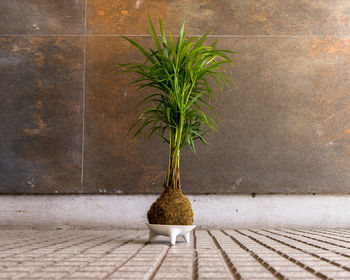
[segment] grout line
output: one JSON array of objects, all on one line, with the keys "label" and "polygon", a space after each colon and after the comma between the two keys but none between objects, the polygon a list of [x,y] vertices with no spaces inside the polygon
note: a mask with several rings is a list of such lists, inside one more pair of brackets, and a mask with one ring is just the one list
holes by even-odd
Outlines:
[{"label": "grout line", "polygon": [[[21,248],[30,245],[28,246],[36,245],[40,244],[44,242],[54,242],[44,247],[49,247],[49,246],[61,244],[67,242],[66,240],[58,242],[57,241],[57,237],[49,237],[49,238],[43,241],[42,239],[39,241],[36,240],[34,243],[25,244],[23,245],[17,245],[14,247],[6,249],[0,250],[1,251],[11,250],[15,249],[19,249]],[[34,248],[28,249],[19,253],[18,252],[11,255],[9,256],[16,256],[16,255],[28,252],[30,252],[37,249],[41,247],[40,245],[38,248]],[[77,237],[76,240],[82,239],[81,238],[81,237]],[[73,240],[75,240],[74,238]]]},{"label": "grout line", "polygon": [[233,279],[237,280],[241,280],[242,278],[241,276],[231,261],[229,257],[225,251],[221,246],[215,236],[208,230],[208,234],[210,235],[213,240],[213,241],[217,248],[221,253],[225,263],[233,278]]},{"label": "grout line", "polygon": [[[334,233],[330,236],[321,231],[317,231],[317,233],[310,232],[308,231],[302,230],[298,229],[300,230],[293,230],[293,231],[302,233],[306,234],[319,236],[323,237],[337,241],[346,242],[344,243],[349,243],[350,241],[349,237],[341,236],[340,237],[348,239],[348,240],[343,239],[339,238],[336,238],[339,236]],[[334,236],[335,234],[335,238]]]},{"label": "grout line", "polygon": [[[83,244],[87,242],[90,242],[94,240],[98,240],[100,238],[99,237],[95,237],[85,240],[84,240],[78,243],[75,243],[63,248],[59,248],[55,250],[52,252],[48,253],[32,258],[31,261],[34,261],[35,259],[44,257],[46,255],[53,254],[51,253],[56,253],[65,249],[73,247],[77,245]],[[44,266],[39,266],[34,270],[30,272],[24,272],[26,273],[26,277],[29,273],[36,273],[41,271],[45,266],[43,265]],[[66,241],[55,244],[47,246],[40,247],[29,251],[34,251],[38,249],[42,249],[46,247],[54,246],[58,244],[65,243],[69,243],[69,240],[65,239],[65,240]],[[68,259],[78,254],[75,254],[71,256],[67,256],[62,259],[58,261],[52,261],[50,265],[53,264],[55,264]],[[26,266],[26,261],[22,262],[21,261],[21,265]],[[23,253],[22,251],[21,253],[17,253],[19,254],[23,254]],[[75,269],[80,269],[80,267],[79,267]],[[65,279],[68,276],[64,276]],[[77,238],[80,239],[81,239],[81,237]],[[28,253],[25,251],[24,253]],[[71,271],[68,273],[72,273]]]},{"label": "grout line", "polygon": [[339,236],[343,238],[349,239],[350,237],[349,233],[347,232],[345,232],[341,230],[336,231],[332,230],[334,231],[330,230],[322,230],[324,234],[331,234],[337,236]]},{"label": "grout line", "polygon": [[[292,35],[294,34],[286,35],[260,35],[254,34],[250,35],[226,34],[208,34],[207,37],[230,38],[308,38],[312,37],[321,38],[336,38],[346,40],[350,38],[350,36],[326,35],[328,36],[315,34],[307,35]],[[151,37],[150,35],[144,34],[86,34],[86,18],[85,21],[85,34],[0,34],[0,36],[7,37],[14,36],[37,37],[119,37],[123,36],[132,37]],[[186,34],[187,37],[193,37],[191,36],[198,37],[202,36],[205,34]],[[174,37],[180,36],[177,34],[173,34]],[[158,34],[159,38],[162,36]]]},{"label": "grout line", "polygon": [[[328,259],[324,257],[320,256],[316,254],[300,248],[296,246],[290,244],[286,242],[280,240],[269,235],[262,234],[252,230],[248,230],[255,234],[263,236],[281,244],[282,244],[296,250],[300,251],[304,253],[312,256],[318,259],[326,262],[335,266],[343,269],[347,271],[350,271],[350,268],[343,266],[336,262]],[[253,237],[246,235],[253,240],[259,243],[261,241],[257,241],[255,240],[258,240]],[[310,246],[314,246],[316,249],[317,247],[313,245],[312,245],[299,241],[300,242],[306,244]],[[272,232],[268,232],[276,235],[279,235]],[[286,236],[282,236],[287,238],[289,237]],[[292,239],[292,238],[288,238],[290,239]],[[319,273],[321,272],[316,272]]]},{"label": "grout line", "polygon": [[[335,254],[340,255],[344,257],[350,258],[350,255],[333,250],[327,248],[316,244],[310,243],[306,241],[300,240],[300,239],[289,236],[287,232],[284,232],[280,230],[280,232],[282,232],[285,234],[282,234],[274,232],[267,230],[262,230],[270,234],[272,233],[273,234],[277,235],[296,241],[307,245],[313,247],[327,251]],[[341,266],[341,265],[337,263],[327,259],[323,257],[320,257],[317,255],[320,259],[324,260],[327,262],[329,262],[337,266]],[[335,246],[339,246],[335,244],[327,242],[323,242]],[[320,241],[316,239],[310,238],[312,240],[320,242]],[[347,269],[347,271],[350,271],[350,268],[346,267],[343,269]],[[350,248],[348,247],[342,247],[348,249]]]},{"label": "grout line", "polygon": [[159,270],[161,266],[166,258],[168,254],[170,249],[173,246],[169,246],[167,250],[166,250],[164,254],[159,261],[159,262],[149,278],[149,280],[155,279],[154,278]]},{"label": "grout line", "polygon": [[0,34],[0,36],[8,37],[15,36],[33,37],[85,37],[85,35],[83,34],[39,34],[31,34],[17,33],[19,34],[13,33],[15,34]]},{"label": "grout line", "polygon": [[[309,272],[318,277],[322,279],[328,279],[327,276],[314,270],[314,269],[310,267],[305,265],[296,259],[290,256],[283,252],[278,250],[255,238],[243,233],[238,230],[236,230],[234,231],[254,241],[260,245],[276,253],[282,257],[295,264]],[[230,237],[234,240],[236,239],[232,236]],[[251,231],[254,233],[256,232]]]},{"label": "grout line", "polygon": [[198,280],[198,260],[197,243],[197,239],[195,229],[193,232],[193,251],[193,257],[192,274],[192,280]]},{"label": "grout line", "polygon": [[[228,34],[221,34],[223,35],[217,34],[208,34],[207,37],[213,37],[242,38],[246,38],[255,37],[260,38],[258,37],[265,38],[276,38],[274,37],[281,38],[285,38],[294,37],[298,38],[311,37],[308,35],[248,35]],[[151,38],[153,37],[147,34],[91,34],[86,36],[97,37],[118,37],[122,36],[133,37],[147,37]],[[192,36],[196,37],[200,37],[204,35],[205,34],[186,34],[187,38]],[[319,36],[314,36],[317,37],[325,37],[323,38],[330,37],[340,37],[338,36],[327,36],[321,35]],[[173,37],[177,37],[180,35],[178,34],[172,34]],[[158,38],[159,37],[163,36],[161,34],[157,34]]]},{"label": "grout line", "polygon": [[[265,261],[257,254],[253,251],[247,247],[245,245],[235,238],[227,233],[223,230],[221,230],[221,232],[229,237],[239,246],[248,253],[252,257],[262,266],[268,271],[276,278],[282,280],[286,279],[286,277],[271,266]],[[236,230],[236,232],[242,234],[242,233]],[[261,244],[260,245],[264,247],[266,247]]]},{"label": "grout line", "polygon": [[[17,255],[21,255],[24,253],[32,252],[38,249],[48,248],[51,246],[55,246],[60,244],[69,243],[71,240],[64,239],[64,241],[62,241],[47,245],[43,246],[39,246],[38,248],[32,248],[28,250],[22,251],[14,254],[12,257]],[[81,244],[85,244],[83,243],[88,242],[99,239],[95,237],[90,237],[90,239],[85,240],[75,243],[72,244],[64,248],[60,248],[55,251],[56,252],[63,250],[67,248],[75,246]],[[78,238],[74,238],[73,240],[81,240],[81,237],[76,237]],[[26,262],[24,261],[20,263],[22,264],[20,265],[26,265]],[[41,269],[41,266],[40,268],[37,269]]]},{"label": "grout line", "polygon": [[86,81],[86,18],[87,0],[85,0],[84,15],[84,31],[85,35],[83,41],[84,41],[83,48],[84,48],[83,55],[84,55],[83,60],[83,91],[82,110],[82,145],[81,166],[81,178],[80,193],[83,193],[84,183],[84,163],[85,143],[85,111]]},{"label": "grout line", "polygon": [[[77,269],[76,270],[69,273],[70,274],[64,277],[65,278],[60,278],[60,280],[66,279],[67,277],[69,278],[71,274],[78,272],[85,267],[89,266],[92,263],[99,260],[99,259],[108,255],[112,252],[118,248],[122,247],[136,240],[141,236],[143,235],[136,235],[138,236],[134,237],[114,246],[106,251],[102,253],[97,257],[96,257],[83,266],[77,267]],[[74,255],[79,255],[95,247],[97,247],[103,244],[105,244],[116,239],[115,238],[114,236],[113,238],[103,242],[87,248]],[[116,237],[118,238],[123,237],[128,234],[126,233],[125,233],[120,236]],[[108,236],[108,234],[103,236],[104,237]],[[67,257],[68,260],[71,257]],[[100,239],[100,237],[97,238]],[[142,249],[141,247],[140,251]]]},{"label": "grout line", "polygon": [[336,230],[335,232],[335,230],[327,229],[324,229],[320,230],[313,230],[316,232],[321,232],[323,234],[331,234],[333,237],[333,235],[343,237],[341,238],[345,238],[349,239],[350,237],[340,230]]},{"label": "grout line", "polygon": [[[306,265],[294,258],[279,250],[274,248],[251,236],[243,233],[238,230],[235,230],[235,232],[236,232],[248,238],[249,238],[262,246],[276,253],[282,257],[288,260],[302,268],[316,276],[322,279],[328,279],[327,276],[321,273]],[[251,231],[252,232],[256,234],[258,234],[257,232]],[[233,238],[235,237],[231,236],[232,239],[235,239]],[[273,240],[276,241],[278,240]]]},{"label": "grout line", "polygon": [[[329,36],[313,34],[315,35],[292,35],[294,34],[286,35],[272,35],[264,34],[260,35],[256,34],[247,35],[241,34],[208,34],[206,38],[211,37],[217,38],[215,37],[224,38],[308,38],[312,37],[323,38],[330,38],[349,39],[350,36],[345,36],[331,35],[327,35]],[[145,34],[91,34],[86,36],[97,37],[118,37],[122,36],[133,37],[148,37],[152,38],[152,36]],[[205,34],[186,34],[187,37],[200,37],[204,35]],[[173,37],[177,37],[180,35],[178,34],[172,34]],[[157,34],[158,37],[161,37],[161,34]]]},{"label": "grout line", "polygon": [[[89,265],[100,258],[106,255],[110,254],[110,252],[116,248],[123,246],[127,243],[132,241],[133,240],[129,240],[127,241],[117,245],[105,252],[100,254],[100,256],[90,261],[88,261],[88,263],[83,266],[76,267],[69,271],[69,275],[63,277],[62,280],[68,277],[72,274],[76,272]],[[58,264],[63,261],[67,261],[71,258],[79,255],[91,249],[107,243],[111,241],[115,240],[115,238],[110,238],[112,239],[109,239],[93,245],[93,246],[86,248],[82,250],[78,253],[73,254],[72,256],[68,256],[58,261],[54,261],[53,263]],[[76,246],[74,243],[73,245],[56,250],[55,253],[56,253],[67,248]],[[83,244],[90,241],[102,239],[98,237],[91,240],[87,240],[82,243],[78,244]],[[118,236],[117,239],[126,235],[126,233],[123,234]],[[107,234],[102,237],[103,238],[107,237],[109,235]],[[38,270],[34,272],[40,272],[40,268]],[[74,271],[72,270],[75,269]]]},{"label": "grout line", "polygon": [[104,275],[103,280],[108,278],[109,277],[114,273],[117,271],[127,263],[133,258],[143,249],[147,246],[146,244],[141,247],[142,248],[137,249],[137,251],[129,257],[121,264],[118,266],[112,271],[105,276]]},{"label": "grout line", "polygon": [[[276,230],[279,232],[283,232],[284,234],[295,235],[299,237],[301,236],[302,237],[309,239],[322,243],[324,243],[342,248],[349,249],[350,249],[350,246],[346,246],[341,244],[339,244],[329,241],[317,238],[312,236],[308,236],[307,233],[302,232],[304,231],[296,230],[292,230],[294,231],[288,230]],[[324,235],[319,234],[318,237],[324,237]],[[340,241],[349,243],[349,241],[340,240]],[[330,237],[326,237],[325,238],[331,239]],[[318,236],[315,234],[311,234],[309,235],[314,235]],[[330,250],[326,248],[325,248],[323,249]],[[349,255],[346,257],[350,257]],[[297,233],[293,232],[296,231]],[[268,230],[263,230],[266,231]],[[298,241],[300,241],[299,239]]]},{"label": "grout line", "polygon": [[350,231],[347,229],[341,229],[333,230],[335,229],[331,230],[328,231],[331,231],[336,232],[340,232],[344,234],[349,235]]}]

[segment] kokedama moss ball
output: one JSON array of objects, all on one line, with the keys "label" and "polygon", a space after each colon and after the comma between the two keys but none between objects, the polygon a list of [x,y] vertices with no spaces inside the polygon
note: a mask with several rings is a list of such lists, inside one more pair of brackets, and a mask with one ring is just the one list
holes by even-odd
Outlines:
[{"label": "kokedama moss ball", "polygon": [[147,214],[148,220],[150,224],[155,224],[178,225],[193,225],[193,212],[189,200],[182,194],[181,190],[168,188],[161,195],[152,205]]}]

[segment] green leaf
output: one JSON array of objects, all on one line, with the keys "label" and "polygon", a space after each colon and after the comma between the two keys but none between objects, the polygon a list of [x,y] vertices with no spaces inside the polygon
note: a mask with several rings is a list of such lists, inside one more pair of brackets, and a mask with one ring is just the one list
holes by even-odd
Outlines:
[{"label": "green leaf", "polygon": [[147,14],[150,28],[149,34],[153,40],[155,45],[154,49],[147,49],[132,39],[121,36],[139,50],[146,60],[140,63],[127,63],[117,65],[117,73],[135,73],[138,77],[130,82],[140,90],[151,89],[147,96],[140,99],[139,105],[145,106],[139,118],[130,129],[137,140],[142,132],[147,129],[149,138],[157,132],[161,140],[169,144],[170,157],[179,152],[181,148],[187,145],[195,152],[195,141],[199,141],[206,144],[206,133],[210,130],[215,130],[216,123],[214,119],[205,112],[209,111],[215,114],[211,101],[217,91],[236,83],[222,70],[225,65],[233,64],[231,57],[234,52],[216,48],[216,42],[210,45],[205,44],[208,33],[198,38],[186,38],[185,21],[182,22],[177,42],[174,41],[173,35],[169,33],[167,38],[161,19],[159,17],[160,38],[151,19]]},{"label": "green leaf", "polygon": [[185,111],[192,106],[193,103],[197,101],[197,99],[199,99],[203,94],[203,92],[198,93],[195,97],[192,98],[188,104],[185,109]]},{"label": "green leaf", "polygon": [[153,58],[143,47],[133,40],[128,38],[129,37],[122,36],[120,36],[124,39],[128,41],[133,45],[139,49],[146,57],[150,62],[155,63],[155,60]]},{"label": "green leaf", "polygon": [[152,36],[157,47],[158,51],[161,51],[161,46],[156,32],[152,21],[149,14],[147,14],[148,19],[152,32]]},{"label": "green leaf", "polygon": [[183,20],[179,35],[178,42],[177,41],[177,46],[176,48],[178,49],[182,43],[184,39],[185,33],[185,20]]}]

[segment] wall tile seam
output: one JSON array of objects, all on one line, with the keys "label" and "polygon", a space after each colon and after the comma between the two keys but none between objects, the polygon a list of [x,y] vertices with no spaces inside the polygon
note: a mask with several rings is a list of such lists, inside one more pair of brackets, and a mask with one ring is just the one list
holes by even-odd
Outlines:
[{"label": "wall tile seam", "polygon": [[[348,36],[326,35],[311,34],[307,35],[236,35],[232,34],[232,35],[225,34],[219,35],[221,34],[210,34],[206,37],[221,38],[307,38],[312,37],[321,38],[332,38],[346,40],[350,39],[350,35]],[[132,37],[144,37],[153,38],[149,35],[139,34],[27,34],[19,33],[17,34],[0,34],[0,37],[23,36],[21,37],[119,37],[123,36]],[[203,34],[186,34],[187,36],[191,36],[198,37],[205,35]],[[180,35],[175,34],[171,34],[176,37]],[[162,35],[157,35],[160,37]]]},{"label": "wall tile seam", "polygon": [[83,34],[53,34],[41,33],[43,34],[38,33],[38,34],[31,33],[25,34],[27,33],[5,33],[1,34],[0,32],[0,36],[7,37],[15,36],[32,37],[84,37],[87,35]]},{"label": "wall tile seam", "polygon": [[84,193],[84,163],[85,143],[85,113],[86,91],[86,62],[87,44],[87,40],[86,36],[87,30],[86,25],[87,27],[87,12],[86,14],[87,6],[87,0],[85,0],[84,3],[84,24],[83,55],[83,77],[82,85],[83,83],[82,110],[82,135],[81,160],[81,176],[80,189],[80,193]]},{"label": "wall tile seam", "polygon": [[[326,35],[315,34],[303,35],[292,35],[294,34],[286,35],[277,35],[259,34],[261,35],[255,34],[250,35],[246,34],[209,34],[208,33],[207,38],[211,37],[216,38],[271,38],[306,38],[310,37],[325,38],[333,38],[346,39],[350,39],[350,35],[348,36]],[[143,34],[88,34],[85,36],[90,37],[119,37],[123,36],[132,37],[145,37],[152,38],[152,36]],[[186,36],[191,37],[191,36],[198,37],[205,35],[203,34],[186,34]],[[172,34],[173,37],[177,37],[180,35],[176,34]],[[157,34],[158,37],[161,37],[161,35]]]}]

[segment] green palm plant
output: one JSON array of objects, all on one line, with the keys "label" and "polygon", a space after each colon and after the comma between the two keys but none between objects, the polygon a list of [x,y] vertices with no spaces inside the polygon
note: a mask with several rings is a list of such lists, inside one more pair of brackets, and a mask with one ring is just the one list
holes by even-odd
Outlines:
[{"label": "green palm plant", "polygon": [[[215,94],[209,82],[211,78],[222,91],[223,86],[228,86],[235,83],[219,68],[228,63],[234,64],[229,56],[233,51],[216,49],[216,42],[208,46],[203,45],[208,33],[198,38],[191,37],[187,39],[185,32],[185,22],[183,22],[176,42],[171,33],[166,37],[161,18],[159,22],[161,37],[157,35],[155,28],[150,17],[148,16],[151,32],[147,33],[152,37],[156,48],[147,50],[132,39],[122,36],[142,53],[145,58],[145,63],[130,63],[118,65],[124,73],[133,72],[138,74],[138,78],[131,82],[140,89],[151,88],[156,90],[141,101],[140,104],[153,104],[148,108],[144,109],[139,118],[131,128],[134,137],[138,138],[145,128],[149,128],[149,137],[158,132],[161,140],[169,144],[169,158],[167,175],[164,185],[167,194],[171,190],[181,191],[180,176],[180,150],[188,144],[195,153],[195,141],[199,140],[206,144],[205,136],[209,129],[215,130],[215,121],[205,112],[213,110],[210,102]],[[161,223],[174,224],[192,224],[192,221],[168,220],[163,218]],[[158,221],[160,213],[165,209],[158,209]],[[147,215],[150,221],[150,215],[153,205]],[[149,223],[160,223],[154,220]],[[174,212],[169,215],[174,216]]]}]

